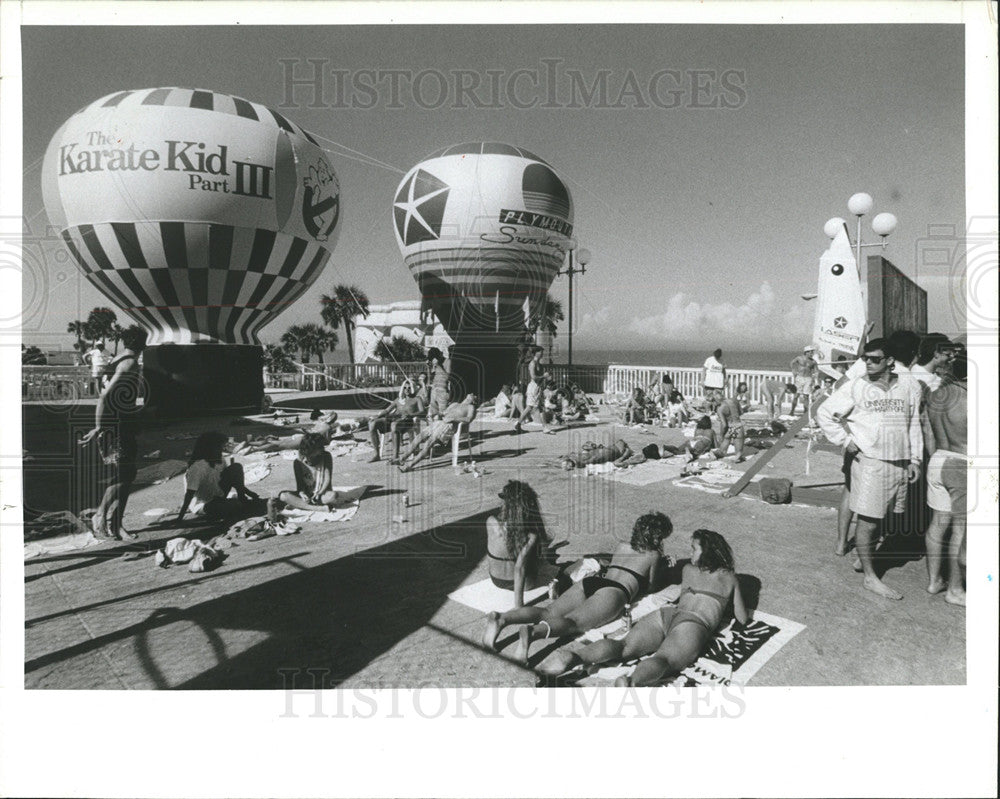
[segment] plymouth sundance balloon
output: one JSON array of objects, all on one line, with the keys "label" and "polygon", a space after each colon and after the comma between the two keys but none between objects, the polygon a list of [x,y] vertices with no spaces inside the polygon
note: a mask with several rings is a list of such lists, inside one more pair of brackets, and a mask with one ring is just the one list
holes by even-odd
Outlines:
[{"label": "plymouth sundance balloon", "polygon": [[395,235],[406,264],[420,288],[424,303],[433,310],[455,341],[456,369],[466,381],[463,390],[491,391],[498,383],[512,380],[517,341],[524,331],[526,318],[537,313],[556,274],[562,265],[572,236],[573,204],[567,187],[548,163],[525,149],[506,144],[489,142],[454,145],[430,156],[407,172],[398,188],[393,205]]}]

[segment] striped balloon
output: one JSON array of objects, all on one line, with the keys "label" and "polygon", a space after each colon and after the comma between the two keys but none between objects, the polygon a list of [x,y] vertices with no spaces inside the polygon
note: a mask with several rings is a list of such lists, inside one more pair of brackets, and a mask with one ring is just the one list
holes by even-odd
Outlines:
[{"label": "striped balloon", "polygon": [[326,265],[339,233],[341,192],[335,173],[313,136],[276,111],[238,97],[199,89],[157,88],[120,92],[106,96],[75,113],[54,135],[44,158],[42,185],[46,211],[88,281],[150,333],[149,344],[208,342],[257,345],[259,330],[306,291]]},{"label": "striped balloon", "polygon": [[525,303],[533,313],[540,305],[564,259],[572,233],[573,207],[569,190],[548,163],[524,149],[505,144],[487,142],[451,146],[432,155],[412,168],[399,184],[393,205],[394,225],[398,245],[428,307],[432,307],[453,338],[466,331],[509,331],[523,328]]}]

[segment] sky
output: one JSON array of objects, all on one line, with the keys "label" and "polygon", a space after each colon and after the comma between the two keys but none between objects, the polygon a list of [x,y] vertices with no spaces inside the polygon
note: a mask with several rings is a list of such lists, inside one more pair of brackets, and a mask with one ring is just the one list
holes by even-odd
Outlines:
[{"label": "sky", "polygon": [[[828,244],[822,225],[832,216],[848,217],[847,198],[862,190],[875,197],[875,213],[889,211],[900,219],[884,255],[929,291],[929,327],[948,333],[959,330],[949,280],[964,228],[964,57],[962,29],[944,25],[786,26],[444,26],[83,28],[23,27],[24,212],[33,235],[44,237],[47,222],[38,185],[41,160],[52,133],[77,109],[116,90],[176,85],[233,93],[273,107],[325,140],[342,187],[343,227],[330,262],[310,291],[262,331],[264,342],[276,341],[289,325],[319,320],[320,296],[341,282],[359,286],[374,304],[419,297],[393,236],[390,208],[402,174],[434,150],[462,141],[489,140],[516,144],[540,155],[566,180],[574,198],[576,238],[593,254],[585,275],[575,280],[574,348],[687,350],[706,348],[793,349],[811,337],[813,307],[799,297],[815,290],[819,257]],[[65,324],[108,302],[84,280],[58,247],[44,244],[38,268],[23,278],[24,341],[46,347],[71,346]],[[316,59],[323,85],[288,91],[288,78],[312,75]],[[607,97],[572,95],[573,81],[587,88],[607,80]],[[395,98],[391,79],[362,71],[404,70]],[[927,257],[928,241],[943,243],[952,255]],[[566,302],[567,280],[558,278],[551,294]],[[439,102],[439,76],[444,76],[447,97]],[[459,82],[479,88],[459,97]],[[878,240],[865,224],[864,241]],[[423,70],[419,92],[410,88]]]}]

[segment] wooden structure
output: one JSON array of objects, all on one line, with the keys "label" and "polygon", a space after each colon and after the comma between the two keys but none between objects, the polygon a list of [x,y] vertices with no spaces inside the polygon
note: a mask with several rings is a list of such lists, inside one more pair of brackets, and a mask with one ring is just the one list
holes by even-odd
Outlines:
[{"label": "wooden structure", "polygon": [[874,255],[867,258],[867,313],[870,329],[869,338],[886,337],[899,330],[910,330],[918,334],[927,333],[927,292],[881,255]]}]

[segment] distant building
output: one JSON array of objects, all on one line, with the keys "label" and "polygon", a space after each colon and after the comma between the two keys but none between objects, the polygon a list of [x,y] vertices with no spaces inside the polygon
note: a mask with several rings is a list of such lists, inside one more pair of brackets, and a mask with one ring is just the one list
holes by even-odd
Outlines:
[{"label": "distant building", "polygon": [[355,356],[358,363],[375,361],[374,352],[379,341],[388,341],[399,335],[426,348],[437,347],[445,352],[455,344],[431,310],[421,311],[421,300],[396,302],[384,305],[370,306],[368,318],[359,316],[355,318]]}]

